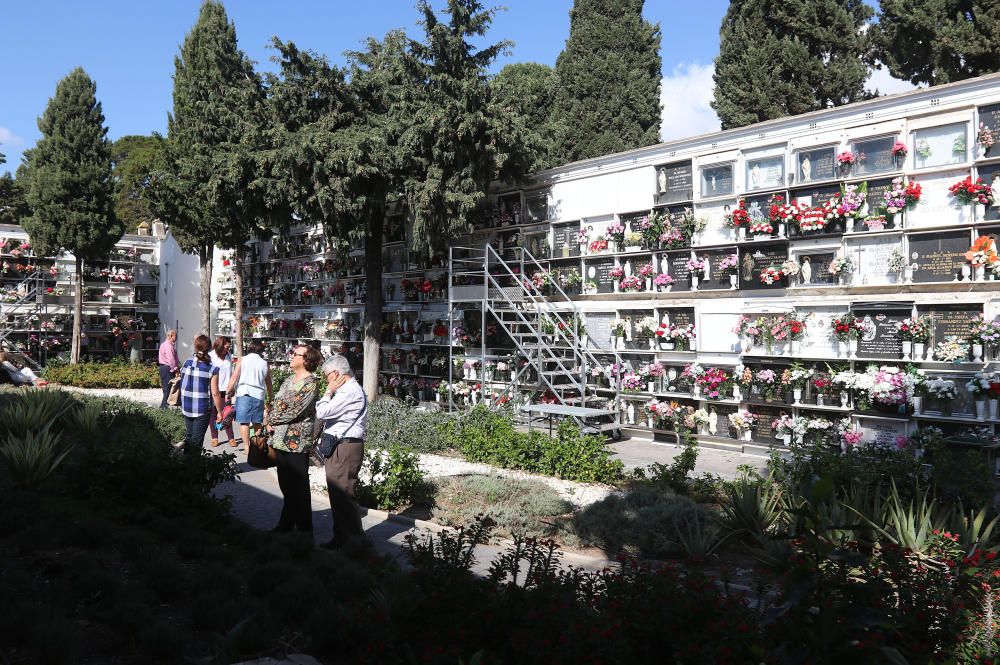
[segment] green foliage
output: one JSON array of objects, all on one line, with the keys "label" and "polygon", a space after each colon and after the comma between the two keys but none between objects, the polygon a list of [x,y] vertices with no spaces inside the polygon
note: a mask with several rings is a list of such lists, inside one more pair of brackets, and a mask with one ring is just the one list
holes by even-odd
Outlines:
[{"label": "green foliage", "polygon": [[583,434],[573,422],[567,419],[561,421],[555,438],[538,431],[525,433],[517,431],[508,413],[491,411],[481,404],[458,419],[450,431],[459,449],[468,460],[484,462],[506,468],[514,468],[584,482],[614,483],[623,477],[623,463],[613,458],[613,453],[606,449],[604,440],[600,436]]},{"label": "green foliage", "polygon": [[121,222],[124,229],[134,233],[140,224],[145,223],[151,225],[156,217],[151,198],[151,186],[157,172],[165,169],[165,140],[158,134],[154,133],[148,136],[134,135],[124,136],[116,140],[112,145],[113,173],[115,184],[115,215]]},{"label": "green foliage", "polygon": [[880,0],[878,21],[871,29],[875,57],[887,66],[894,77],[908,80],[914,84],[938,85],[1000,71],[1000,46],[995,38],[1000,25],[1000,5],[992,0]]},{"label": "green foliage", "polygon": [[386,448],[396,444],[419,453],[427,452],[431,453],[443,451],[451,447],[451,442],[447,435],[448,424],[453,420],[452,416],[442,411],[423,411],[397,400],[379,399],[369,404],[366,443],[373,448]]},{"label": "green foliage", "polygon": [[570,16],[570,35],[556,62],[555,72],[558,80],[554,105],[554,117],[559,133],[556,150],[558,162],[570,162],[655,144],[660,141],[661,110],[659,97],[661,73],[660,43],[661,35],[658,25],[652,24],[642,18],[643,0],[575,0]]},{"label": "green foliage", "polygon": [[573,511],[573,505],[560,498],[556,491],[544,483],[538,481],[520,480],[495,476],[477,476],[442,479],[436,482],[433,513],[435,521],[454,527],[470,524],[479,516],[484,516],[492,521],[499,534],[505,537],[516,535],[539,538],[550,537],[556,533],[555,518]]},{"label": "green foliage", "polygon": [[116,361],[106,363],[98,362],[80,363],[75,365],[47,364],[44,373],[44,378],[50,382],[83,388],[129,388],[136,389],[159,388],[161,384],[158,370],[155,365]]},{"label": "green foliage", "polygon": [[558,158],[555,152],[555,141],[558,125],[553,116],[553,109],[557,87],[557,78],[553,69],[546,65],[535,63],[513,63],[505,66],[490,82],[494,108],[493,113],[505,115],[521,123],[525,142],[523,148],[529,155],[526,170],[533,172],[558,165]]},{"label": "green foliage", "polygon": [[873,11],[860,0],[732,0],[720,30],[720,52],[715,61],[713,106],[725,130],[762,121],[855,102],[865,98],[864,83],[868,75],[865,59],[867,48],[863,29]]},{"label": "green foliage", "polygon": [[782,524],[785,517],[785,506],[783,492],[774,482],[757,477],[742,476],[735,481],[723,485],[723,499],[720,503],[722,525],[731,532],[744,538],[747,542],[756,543],[773,535],[776,528]]},{"label": "green foliage", "polygon": [[23,488],[36,488],[49,478],[57,469],[72,449],[61,444],[59,436],[50,431],[30,431],[20,436],[9,435],[5,441],[0,441],[0,456],[14,485]]},{"label": "green foliage", "polygon": [[27,204],[23,184],[19,179],[15,179],[10,173],[5,173],[0,176],[0,224],[20,225],[23,219],[30,214],[30,209]]},{"label": "green foliage", "polygon": [[419,466],[419,458],[417,454],[401,446],[391,446],[386,449],[368,448],[365,453],[361,476],[358,483],[358,494],[360,502],[364,505],[389,510],[425,502],[430,498],[431,488]]}]

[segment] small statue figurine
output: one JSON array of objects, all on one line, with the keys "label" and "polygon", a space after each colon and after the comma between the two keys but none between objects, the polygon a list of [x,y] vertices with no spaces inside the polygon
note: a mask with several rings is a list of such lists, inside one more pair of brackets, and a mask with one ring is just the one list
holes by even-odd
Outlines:
[{"label": "small statue figurine", "polygon": [[710,411],[709,416],[708,430],[711,435],[716,435],[718,430],[718,415],[716,409],[712,408]]},{"label": "small statue figurine", "polygon": [[632,268],[630,260],[626,260],[626,261],[623,267],[625,277],[632,277]]},{"label": "small statue figurine", "polygon": [[800,272],[802,277],[803,284],[811,284],[811,271],[812,273],[811,262],[809,257],[804,257],[800,268]]},{"label": "small statue figurine", "polygon": [[667,190],[667,175],[665,167],[658,170],[657,178],[658,188],[658,194],[664,194]]},{"label": "small statue figurine", "polygon": [[807,154],[803,158],[801,162],[801,169],[803,181],[809,181],[811,177],[811,162]]}]

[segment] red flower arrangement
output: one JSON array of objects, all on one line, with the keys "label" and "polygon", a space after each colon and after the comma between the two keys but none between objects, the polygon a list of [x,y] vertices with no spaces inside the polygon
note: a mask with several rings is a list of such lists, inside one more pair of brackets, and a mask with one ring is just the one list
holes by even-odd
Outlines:
[{"label": "red flower arrangement", "polygon": [[439,323],[434,326],[433,331],[433,336],[441,338],[446,337],[448,332],[446,326],[440,323]]},{"label": "red flower arrangement", "polygon": [[425,278],[422,283],[420,287],[420,291],[425,294],[430,293],[433,289],[433,284],[430,280]]},{"label": "red flower arrangement", "polygon": [[771,221],[776,222],[780,221],[780,210],[785,203],[785,200],[783,196],[779,194],[773,194],[768,201],[769,209],[769,217]]},{"label": "red flower arrangement", "polygon": [[919,183],[913,182],[907,182],[904,191],[907,206],[910,210],[919,202],[922,195],[922,187]]},{"label": "red flower arrangement", "polygon": [[989,205],[992,201],[992,190],[990,186],[983,184],[979,177],[973,182],[970,175],[962,180],[953,184],[949,188],[949,192],[962,205],[971,205],[975,204],[984,205]]},{"label": "red flower arrangement", "polygon": [[746,202],[744,198],[739,199],[737,208],[731,212],[731,219],[733,227],[737,228],[741,226],[749,226],[751,218],[749,212],[746,208]]}]

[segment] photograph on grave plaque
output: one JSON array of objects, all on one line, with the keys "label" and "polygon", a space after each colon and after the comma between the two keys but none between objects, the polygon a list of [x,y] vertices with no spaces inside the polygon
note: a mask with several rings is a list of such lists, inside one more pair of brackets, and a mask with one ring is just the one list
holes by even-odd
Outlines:
[{"label": "photograph on grave plaque", "polygon": [[[994,199],[992,205],[987,206],[985,219],[988,221],[1000,220],[1000,163],[994,163],[977,167],[978,176],[985,184],[990,185],[994,194]],[[997,151],[997,147],[992,150]]]},{"label": "photograph on grave plaque", "polygon": [[969,336],[973,324],[982,319],[982,306],[966,304],[933,304],[918,306],[919,315],[931,317],[932,327],[931,345],[944,341],[947,337],[951,336],[966,340]]},{"label": "photograph on grave plaque", "polygon": [[851,149],[856,159],[853,170],[854,175],[862,175],[887,172],[896,170],[896,165],[892,153],[892,148],[897,139],[895,135],[877,138],[861,140],[852,142]]},{"label": "photograph on grave plaque", "polygon": [[775,156],[746,160],[746,187],[747,191],[771,188],[778,188],[784,186],[784,170],[785,158],[781,156]]},{"label": "photograph on grave plaque", "polygon": [[657,178],[656,187],[656,203],[661,204],[693,200],[693,182],[692,163],[689,161],[659,166],[656,169]]},{"label": "photograph on grave plaque", "polygon": [[956,231],[931,234],[912,235],[908,237],[909,247],[909,259],[916,266],[913,281],[918,283],[955,281],[956,276],[960,276],[963,266],[968,266],[965,254],[971,244],[968,231]]},{"label": "photograph on grave plaque", "polygon": [[616,263],[612,257],[588,260],[585,265],[586,273],[584,277],[584,282],[593,281],[597,282],[597,293],[613,293],[615,281],[610,274]]},{"label": "photograph on grave plaque", "polygon": [[[992,132],[994,137],[1000,136],[1000,104],[994,104],[978,107],[978,122],[976,126],[978,134],[979,123]],[[992,158],[1000,154],[1000,147],[995,145],[985,151],[984,158]]]},{"label": "photograph on grave plaque", "polygon": [[700,171],[701,175],[701,190],[700,194],[702,198],[707,198],[732,194],[734,190],[734,181],[733,174],[734,164],[713,165],[701,167]]},{"label": "photograph on grave plaque", "polygon": [[836,146],[829,146],[825,147],[798,151],[796,155],[797,170],[795,182],[805,183],[814,181],[831,179],[835,177],[835,154]]},{"label": "photograph on grave plaque", "polygon": [[851,309],[856,318],[861,321],[857,355],[861,357],[896,359],[901,358],[902,348],[902,340],[895,324],[910,317],[912,313],[912,308],[909,304],[898,307],[871,307],[859,306]]},{"label": "photograph on grave plaque", "polygon": [[779,280],[771,284],[765,284],[761,279],[761,272],[768,267],[779,267],[787,258],[787,243],[776,243],[760,246],[754,246],[750,245],[740,248],[739,258],[740,288],[747,290],[785,289],[785,280]]}]

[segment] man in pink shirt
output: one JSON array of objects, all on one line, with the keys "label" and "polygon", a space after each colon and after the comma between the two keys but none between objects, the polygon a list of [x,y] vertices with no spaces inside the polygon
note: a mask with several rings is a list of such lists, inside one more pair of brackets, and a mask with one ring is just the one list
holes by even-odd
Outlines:
[{"label": "man in pink shirt", "polygon": [[167,402],[170,391],[170,381],[178,372],[178,358],[176,348],[176,344],[177,334],[175,330],[168,330],[165,339],[159,346],[158,359],[158,364],[162,387],[163,395],[160,408],[164,410],[168,408]]}]

